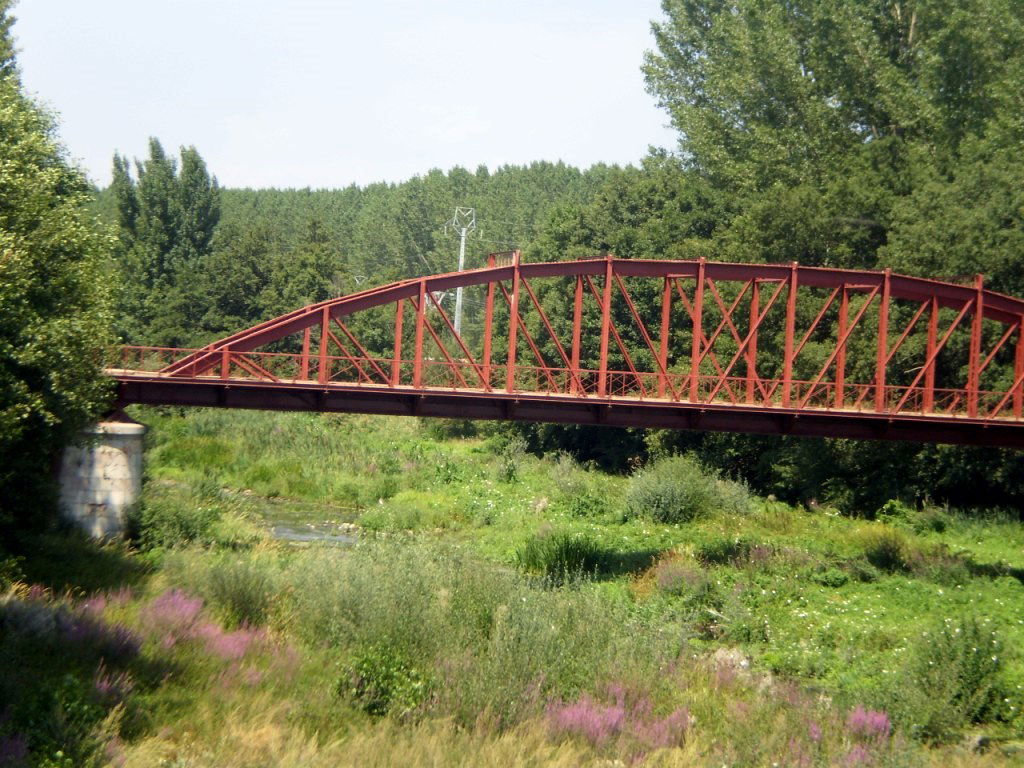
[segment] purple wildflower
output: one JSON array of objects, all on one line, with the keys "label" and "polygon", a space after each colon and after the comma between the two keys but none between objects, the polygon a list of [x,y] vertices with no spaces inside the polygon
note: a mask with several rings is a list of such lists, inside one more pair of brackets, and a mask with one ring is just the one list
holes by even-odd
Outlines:
[{"label": "purple wildflower", "polygon": [[777,762],[793,768],[810,768],[814,763],[812,755],[807,752],[804,744],[797,739],[791,739],[789,743],[787,752],[784,760]]},{"label": "purple wildflower", "polygon": [[22,764],[28,756],[28,743],[26,737],[20,734],[16,734],[8,737],[0,736],[0,766],[14,766]]},{"label": "purple wildflower", "polygon": [[100,656],[111,661],[123,661],[136,657],[141,649],[141,639],[129,628],[120,624],[108,624],[85,613],[70,616],[63,627],[63,635],[66,642],[72,646],[94,649]]},{"label": "purple wildflower", "polygon": [[648,749],[657,749],[681,745],[690,723],[690,716],[687,708],[681,708],[660,719],[641,719],[633,725],[633,732],[639,742]]},{"label": "purple wildflower", "polygon": [[143,612],[143,621],[154,634],[164,634],[164,645],[169,637],[171,647],[177,641],[191,637],[194,632],[196,621],[202,609],[203,603],[201,598],[193,597],[179,589],[171,589],[156,597]]},{"label": "purple wildflower", "polygon": [[626,715],[624,707],[617,705],[602,705],[589,696],[585,695],[573,703],[558,703],[550,708],[549,717],[552,728],[556,733],[567,733],[582,736],[596,746],[604,745],[611,737],[620,733],[625,723]]},{"label": "purple wildflower", "polygon": [[110,672],[101,661],[94,675],[93,682],[94,690],[101,701],[110,704],[115,704],[124,700],[134,690],[134,682],[130,674],[126,672]]},{"label": "purple wildflower", "polygon": [[42,600],[46,598],[48,594],[48,591],[46,587],[40,584],[32,584],[27,591],[27,599],[35,601]]},{"label": "purple wildflower", "polygon": [[132,589],[126,586],[122,586],[115,591],[106,593],[105,598],[109,604],[116,606],[121,606],[126,604],[131,601],[134,595]]},{"label": "purple wildflower", "polygon": [[95,595],[88,598],[81,604],[80,609],[82,613],[96,619],[100,618],[105,610],[107,605],[107,601],[104,595]]},{"label": "purple wildflower", "polygon": [[844,759],[844,765],[850,768],[856,768],[860,766],[872,765],[873,760],[871,753],[862,745],[858,744],[853,747]]},{"label": "purple wildflower", "polygon": [[821,729],[818,724],[814,722],[810,722],[808,726],[808,735],[810,740],[815,743],[820,743],[823,735]]},{"label": "purple wildflower", "polygon": [[250,630],[244,628],[233,632],[219,632],[210,634],[204,639],[208,651],[224,660],[234,660],[242,658],[248,651],[255,638],[255,633]]},{"label": "purple wildflower", "polygon": [[856,737],[874,740],[882,740],[888,737],[891,731],[891,724],[888,716],[884,711],[867,710],[859,706],[848,714],[846,723],[848,731]]}]

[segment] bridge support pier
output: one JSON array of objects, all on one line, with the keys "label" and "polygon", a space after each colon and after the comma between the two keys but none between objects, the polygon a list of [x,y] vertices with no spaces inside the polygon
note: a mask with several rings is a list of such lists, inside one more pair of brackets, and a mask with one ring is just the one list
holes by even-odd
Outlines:
[{"label": "bridge support pier", "polygon": [[81,444],[68,446],[63,454],[59,477],[61,510],[65,517],[94,538],[105,539],[120,537],[125,533],[128,512],[138,500],[141,492],[143,464],[143,438],[147,427],[134,421],[107,421],[83,432]]}]

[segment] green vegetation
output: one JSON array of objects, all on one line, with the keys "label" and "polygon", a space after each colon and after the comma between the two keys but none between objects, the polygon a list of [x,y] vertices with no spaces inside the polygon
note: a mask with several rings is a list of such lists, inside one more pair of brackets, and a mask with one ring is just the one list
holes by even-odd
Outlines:
[{"label": "green vegetation", "polygon": [[[343,416],[137,409],[150,428],[145,493],[132,518],[131,542],[104,546],[40,525],[53,510],[50,462],[74,432],[102,410],[107,389],[99,374],[114,326],[125,342],[198,344],[314,300],[449,266],[440,225],[455,204],[476,205],[491,237],[471,245],[471,266],[487,251],[522,246],[528,259],[569,259],[610,249],[623,258],[709,258],[889,268],[932,277],[984,271],[992,288],[1024,296],[1021,274],[1024,6],[1011,0],[896,2],[666,0],[645,70],[649,87],[681,130],[680,154],[654,153],[638,167],[579,170],[556,164],[426,173],[407,182],[337,190],[221,190],[191,146],[175,161],[154,139],[142,163],[115,157],[115,183],[93,200],[116,236],[88,222],[86,181],[64,158],[49,118],[24,96],[17,78],[8,0],[0,0],[0,664],[0,765],[73,766],[595,765],[1002,766],[1020,762],[1024,724],[1024,541],[1021,455],[997,450],[534,425],[502,426]],[[539,295],[559,331],[570,315],[567,293],[549,288]],[[371,317],[352,323],[371,352],[390,343]],[[1012,369],[998,357],[987,374],[1004,380]],[[103,287],[120,285],[112,318]],[[465,323],[471,335],[480,315],[470,300]],[[624,317],[625,343],[644,348]],[[959,380],[960,370],[939,370],[940,383]],[[866,351],[850,348],[851,372]],[[635,297],[644,314],[658,299]]]},{"label": "green vegetation", "polygon": [[[23,93],[9,35],[11,1],[0,0],[0,311],[0,539],[10,539],[15,521],[21,527],[40,526],[51,517],[53,493],[50,470],[53,454],[101,411],[111,389],[101,369],[111,341],[106,278],[111,243],[91,226],[86,211],[90,191],[83,174],[69,163],[56,137],[53,119]],[[50,504],[38,505],[39,498],[50,498]]]},{"label": "green vegetation", "polygon": [[[889,503],[874,522],[757,498],[687,457],[668,457],[621,476],[578,465],[563,454],[543,458],[520,452],[490,426],[452,432],[446,425],[400,418],[140,409],[133,414],[151,426],[147,485],[135,532],[140,550],[69,548],[75,561],[57,574],[52,559],[61,538],[23,560],[3,602],[1,652],[19,672],[1,692],[13,707],[0,729],[4,745],[24,739],[35,765],[100,764],[150,765],[173,759],[184,765],[326,765],[337,762],[448,764],[487,753],[503,764],[596,765],[610,759],[665,765],[843,764],[862,757],[880,765],[1010,765],[1024,720],[1024,628],[1016,609],[1024,595],[1024,529],[1019,523]],[[266,531],[280,519],[325,523],[311,512],[363,528],[353,546],[275,543]],[[629,510],[653,491],[655,499],[696,498],[682,524]],[[275,476],[300,474],[266,496],[251,488],[252,467],[262,462]],[[39,674],[49,681],[26,699],[18,681]],[[161,509],[203,519],[183,536],[181,521]],[[373,499],[367,490],[388,476],[391,494]],[[959,745],[969,738],[989,746],[980,754]],[[504,471],[511,451],[517,457],[514,477]],[[688,484],[702,493],[679,496]]]}]

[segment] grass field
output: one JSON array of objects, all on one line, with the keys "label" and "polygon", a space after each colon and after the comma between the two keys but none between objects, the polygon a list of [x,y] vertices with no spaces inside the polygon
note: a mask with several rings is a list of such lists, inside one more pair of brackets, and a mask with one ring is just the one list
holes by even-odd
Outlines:
[{"label": "grass field", "polygon": [[[364,417],[141,410],[135,416],[150,425],[145,494],[134,520],[135,543],[98,549],[63,533],[45,537],[19,562],[6,561],[1,649],[12,672],[0,684],[0,764],[52,766],[102,764],[151,766],[460,765],[1011,765],[1020,762],[1024,696],[1024,525],[1003,516],[887,504],[870,520],[758,498],[740,484],[706,471],[695,457],[665,457],[626,476],[605,474],[561,456],[532,457],[514,437],[452,423]],[[274,525],[331,534],[359,532],[353,546],[289,544],[269,538]]]}]

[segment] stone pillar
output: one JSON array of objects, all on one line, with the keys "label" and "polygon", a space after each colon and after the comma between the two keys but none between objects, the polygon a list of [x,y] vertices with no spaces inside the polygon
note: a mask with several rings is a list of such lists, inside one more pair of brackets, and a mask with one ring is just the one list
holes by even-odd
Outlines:
[{"label": "stone pillar", "polygon": [[118,537],[124,533],[128,511],[139,498],[142,481],[143,438],[147,427],[138,422],[103,422],[83,434],[83,444],[68,446],[63,453],[60,475],[60,501],[63,514],[93,537],[102,539]]}]

